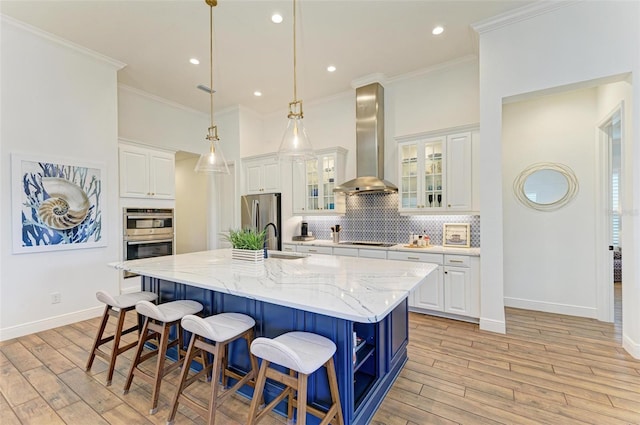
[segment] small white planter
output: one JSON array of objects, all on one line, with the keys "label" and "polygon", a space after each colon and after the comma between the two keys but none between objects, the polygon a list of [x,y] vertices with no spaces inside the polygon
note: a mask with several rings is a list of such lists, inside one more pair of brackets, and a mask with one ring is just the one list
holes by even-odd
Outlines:
[{"label": "small white planter", "polygon": [[235,260],[249,261],[257,263],[264,262],[264,250],[258,250],[235,249],[235,247],[232,251],[232,259]]}]

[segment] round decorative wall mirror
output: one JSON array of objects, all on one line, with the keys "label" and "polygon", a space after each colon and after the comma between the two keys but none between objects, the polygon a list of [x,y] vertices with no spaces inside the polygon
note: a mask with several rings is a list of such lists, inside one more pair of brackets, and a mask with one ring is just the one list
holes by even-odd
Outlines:
[{"label": "round decorative wall mirror", "polygon": [[578,182],[576,176],[570,168],[562,164],[554,163],[538,163],[530,166],[521,172],[514,182],[514,193],[518,200],[526,206],[541,211],[551,211],[559,209],[571,201],[578,194]]}]

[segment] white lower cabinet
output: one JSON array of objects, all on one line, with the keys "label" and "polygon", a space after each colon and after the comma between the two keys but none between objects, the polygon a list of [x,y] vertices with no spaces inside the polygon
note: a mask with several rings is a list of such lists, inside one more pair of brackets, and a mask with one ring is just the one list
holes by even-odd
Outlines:
[{"label": "white lower cabinet", "polygon": [[333,253],[333,248],[329,246],[325,247],[321,246],[316,246],[298,245],[297,248],[297,252],[321,254],[325,254],[332,255]]},{"label": "white lower cabinet", "polygon": [[333,250],[333,255],[341,256],[358,257],[358,249],[356,248],[335,247],[334,247]]},{"label": "white lower cabinet", "polygon": [[296,244],[291,244],[283,243],[282,246],[282,251],[291,252],[296,252]]},{"label": "white lower cabinet", "polygon": [[[358,255],[359,257],[368,258],[383,259],[387,259],[387,252],[386,250],[366,249],[358,249]],[[335,254],[333,255],[337,255],[339,254]]]},{"label": "white lower cabinet", "polygon": [[479,283],[479,258],[475,257],[456,255],[445,255],[444,276],[444,298],[445,302],[444,311],[448,313],[474,317],[479,317],[480,312]]},{"label": "white lower cabinet", "polygon": [[424,310],[435,311],[453,315],[479,318],[479,257],[460,255],[413,253],[398,251],[390,251],[387,258],[398,260],[428,262],[440,265],[434,272],[429,275],[424,283],[414,290],[409,299],[409,306],[411,310],[418,311]]},{"label": "white lower cabinet", "polygon": [[440,266],[428,276],[426,281],[415,290],[414,290],[409,299],[409,307],[414,307],[437,311],[444,311],[445,307],[444,302],[443,271],[442,267]]}]

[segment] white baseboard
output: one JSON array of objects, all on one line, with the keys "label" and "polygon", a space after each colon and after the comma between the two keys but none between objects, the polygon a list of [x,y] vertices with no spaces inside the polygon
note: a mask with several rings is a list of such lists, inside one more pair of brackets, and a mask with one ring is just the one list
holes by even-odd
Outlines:
[{"label": "white baseboard", "polygon": [[3,341],[31,334],[74,323],[96,317],[101,316],[104,310],[104,306],[97,306],[91,308],[44,319],[10,327],[0,329],[0,341]]},{"label": "white baseboard", "polygon": [[634,342],[632,339],[625,335],[623,335],[623,339],[622,344],[623,348],[633,357],[640,360],[640,343]]},{"label": "white baseboard", "polygon": [[480,330],[488,331],[497,333],[506,334],[506,325],[504,321],[497,320],[484,318],[481,317],[479,322],[480,326]]},{"label": "white baseboard", "polygon": [[510,307],[552,313],[598,319],[597,307],[588,307],[565,304],[538,301],[515,298],[505,297],[504,302],[505,307]]}]

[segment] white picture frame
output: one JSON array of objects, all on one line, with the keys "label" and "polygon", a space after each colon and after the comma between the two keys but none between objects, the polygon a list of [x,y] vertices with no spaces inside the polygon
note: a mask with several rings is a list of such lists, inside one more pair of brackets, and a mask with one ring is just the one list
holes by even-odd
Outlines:
[{"label": "white picture frame", "polygon": [[106,165],[103,163],[41,155],[11,153],[12,215],[12,236],[13,254],[28,253],[48,251],[103,247],[107,245],[106,237],[107,209],[104,203],[106,196]]},{"label": "white picture frame", "polygon": [[445,247],[453,247],[466,248],[470,247],[470,224],[466,223],[445,223],[443,226],[443,230],[442,245]]}]

